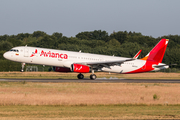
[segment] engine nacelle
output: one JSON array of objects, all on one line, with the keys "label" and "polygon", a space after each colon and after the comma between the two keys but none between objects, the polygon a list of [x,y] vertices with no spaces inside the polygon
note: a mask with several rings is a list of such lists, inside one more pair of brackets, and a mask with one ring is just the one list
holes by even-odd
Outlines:
[{"label": "engine nacelle", "polygon": [[57,72],[71,72],[70,68],[62,67],[53,67],[53,70]]},{"label": "engine nacelle", "polygon": [[84,73],[89,73],[90,71],[90,70],[89,66],[84,65],[80,64],[72,64],[71,68],[72,66],[72,69],[73,72]]}]

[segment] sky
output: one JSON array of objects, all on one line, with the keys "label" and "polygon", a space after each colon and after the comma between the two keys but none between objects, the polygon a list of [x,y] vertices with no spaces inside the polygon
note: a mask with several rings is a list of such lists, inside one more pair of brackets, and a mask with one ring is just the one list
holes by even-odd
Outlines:
[{"label": "sky", "polygon": [[56,32],[63,33],[64,36],[71,37],[75,37],[75,35],[81,32],[99,30],[106,31],[110,34],[114,32],[123,31],[130,31],[139,32],[147,36],[151,36],[157,38],[166,35],[180,35],[180,0],[0,0],[0,35],[8,34],[9,35],[16,35],[20,33],[32,33],[35,31],[43,31],[50,35]]}]

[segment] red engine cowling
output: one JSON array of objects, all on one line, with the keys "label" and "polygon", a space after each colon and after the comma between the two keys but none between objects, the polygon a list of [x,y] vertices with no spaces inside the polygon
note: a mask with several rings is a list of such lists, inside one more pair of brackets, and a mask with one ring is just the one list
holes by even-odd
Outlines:
[{"label": "red engine cowling", "polygon": [[89,73],[90,71],[90,70],[89,66],[84,65],[80,64],[72,64],[72,70],[73,72],[84,73]]},{"label": "red engine cowling", "polygon": [[62,67],[53,67],[54,71],[59,72],[71,72],[70,68]]}]

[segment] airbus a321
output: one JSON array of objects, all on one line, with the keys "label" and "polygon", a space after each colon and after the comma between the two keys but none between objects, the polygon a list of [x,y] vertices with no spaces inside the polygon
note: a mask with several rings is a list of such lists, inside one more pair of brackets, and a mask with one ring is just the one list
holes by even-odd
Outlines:
[{"label": "airbus a321", "polygon": [[35,64],[43,65],[54,66],[54,70],[58,72],[75,72],[80,73],[77,75],[78,79],[83,79],[84,77],[85,76],[81,73],[87,73],[92,72],[91,76],[90,74],[90,79],[96,79],[96,74],[95,76],[94,71],[100,71],[118,73],[128,74],[129,73],[138,73],[151,71],[155,71],[168,68],[169,66],[165,64],[161,63],[163,59],[167,45],[169,41],[168,39],[161,39],[159,43],[143,58],[141,59],[137,59],[141,51],[141,50],[132,58],[119,57],[103,55],[86,53],[69,51],[62,50],[58,50],[43,48],[34,47],[22,46],[12,48],[10,51],[6,52],[3,54],[4,58],[8,59],[9,60],[22,63],[22,70],[23,72],[24,63]]}]

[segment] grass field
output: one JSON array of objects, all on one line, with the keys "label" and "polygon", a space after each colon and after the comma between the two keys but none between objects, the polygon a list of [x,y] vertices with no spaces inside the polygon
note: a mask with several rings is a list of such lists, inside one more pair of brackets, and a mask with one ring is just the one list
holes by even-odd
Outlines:
[{"label": "grass field", "polygon": [[89,105],[97,105],[102,104],[100,105],[119,104],[145,104],[149,105],[154,104],[180,104],[180,84],[157,83],[40,83],[8,82],[0,82],[0,105],[82,105],[80,104]]},{"label": "grass field", "polygon": [[[0,82],[0,118],[5,120],[10,119],[41,119],[45,120],[52,119],[159,119],[163,118],[168,119],[175,119],[180,118],[180,84],[176,83],[42,83],[20,82]],[[5,72],[1,72],[0,78],[8,77],[23,78],[56,78],[61,79],[67,74],[58,74],[53,72],[43,73],[39,72],[35,73]],[[138,78],[139,75],[141,79],[149,78],[160,79],[167,77],[167,78],[178,79],[180,74],[176,73],[167,74],[161,73],[144,73],[146,74],[141,74],[122,75],[116,76],[122,78],[129,78],[133,79]],[[98,73],[98,76],[114,77],[114,74],[108,74]],[[66,76],[71,76],[76,77],[77,73],[71,73]]]},{"label": "grass field", "polygon": [[176,105],[170,106],[164,106],[158,105],[154,106],[154,105],[149,106],[145,105],[106,105],[86,106],[81,105],[75,106],[51,106],[45,105],[47,106],[0,106],[0,119],[3,120],[7,120],[11,119],[16,120],[23,119],[27,120],[38,119],[48,120],[53,119],[175,119],[180,118],[180,106]]}]

